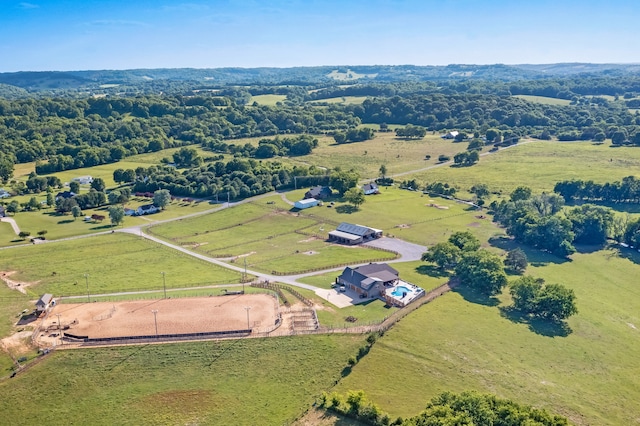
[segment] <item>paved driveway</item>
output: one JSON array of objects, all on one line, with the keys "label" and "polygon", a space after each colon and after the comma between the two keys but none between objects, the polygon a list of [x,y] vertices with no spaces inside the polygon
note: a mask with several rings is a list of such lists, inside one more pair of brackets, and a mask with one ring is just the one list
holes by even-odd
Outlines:
[{"label": "paved driveway", "polygon": [[402,261],[402,262],[420,260],[423,253],[427,251],[427,247],[394,238],[384,237],[368,242],[363,245],[391,250],[400,253],[401,257],[400,259],[395,260],[395,262]]}]

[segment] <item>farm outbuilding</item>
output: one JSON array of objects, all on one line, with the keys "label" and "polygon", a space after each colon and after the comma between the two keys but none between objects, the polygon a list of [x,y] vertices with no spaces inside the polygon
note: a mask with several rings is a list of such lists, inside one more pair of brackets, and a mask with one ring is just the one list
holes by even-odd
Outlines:
[{"label": "farm outbuilding", "polygon": [[53,295],[51,294],[45,294],[35,303],[37,312],[42,312],[46,311],[53,301]]},{"label": "farm outbuilding", "polygon": [[304,209],[316,206],[318,205],[320,201],[314,198],[309,198],[297,201],[294,203],[294,207],[300,209]]},{"label": "farm outbuilding", "polygon": [[382,237],[384,231],[360,225],[343,222],[333,231],[329,231],[329,241],[333,241],[344,244],[351,245],[359,244],[368,241]]}]

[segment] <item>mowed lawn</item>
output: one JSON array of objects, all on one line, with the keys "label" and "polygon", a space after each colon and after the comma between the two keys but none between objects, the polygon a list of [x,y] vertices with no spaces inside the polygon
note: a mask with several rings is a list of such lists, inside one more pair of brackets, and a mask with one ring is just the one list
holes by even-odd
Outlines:
[{"label": "mowed lawn", "polygon": [[465,190],[478,183],[486,183],[491,191],[501,191],[507,195],[519,185],[529,186],[537,193],[553,191],[553,187],[558,181],[575,179],[590,180],[600,183],[620,180],[624,177],[636,174],[640,167],[640,149],[633,147],[612,148],[609,143],[598,145],[591,142],[566,142],[536,141],[509,148],[481,158],[478,164],[471,167],[459,168],[436,168],[413,176],[421,182],[443,181]]},{"label": "mowed lawn", "polygon": [[57,296],[86,294],[86,282],[84,274],[88,274],[89,292],[94,294],[140,290],[158,289],[163,287],[161,271],[166,273],[166,288],[175,288],[223,283],[237,283],[240,279],[240,274],[208,263],[139,237],[127,234],[115,233],[95,237],[33,245],[3,250],[0,257],[0,271],[18,271],[11,279],[33,283],[27,290],[35,298],[44,293],[52,293]]},{"label": "mowed lawn", "polygon": [[0,409],[7,424],[16,425],[48,424],[53,425],[86,424],[88,418],[93,425],[188,424],[276,425],[292,421],[314,403],[323,390],[328,390],[340,377],[349,357],[357,354],[358,348],[364,344],[364,335],[332,335],[328,336],[300,336],[288,338],[254,339],[57,351],[48,360],[33,367],[28,373],[0,383]]},{"label": "mowed lawn", "polygon": [[[346,204],[336,199],[334,206],[329,208],[325,205],[304,210],[299,213],[303,216],[312,215],[317,221],[328,220],[322,227],[325,233],[336,228],[330,223],[348,222],[372,227],[383,230],[384,234],[422,245],[431,245],[446,240],[452,232],[468,230],[476,235],[482,242],[486,242],[490,237],[502,231],[491,222],[491,218],[486,212],[473,209],[466,204],[438,197],[431,197],[420,192],[404,190],[394,187],[380,187],[380,194],[367,196],[364,204],[356,211],[351,211]],[[285,193],[289,200],[301,199],[306,189]]]},{"label": "mowed lawn", "polygon": [[348,263],[360,263],[377,260],[395,258],[392,253],[361,247],[348,247],[327,243],[324,236],[317,237],[297,232],[303,230],[313,234],[317,228],[329,229],[322,221],[305,215],[299,215],[260,200],[265,204],[247,203],[208,215],[157,226],[150,229],[153,234],[209,256],[223,258],[231,263],[247,262],[247,267],[263,272],[294,273],[319,268],[327,268]]},{"label": "mowed lawn", "polygon": [[[572,262],[552,262],[529,268],[529,274],[563,284],[575,290],[579,313],[567,321],[571,332],[565,337],[562,330],[544,323],[524,324],[501,315],[500,309],[489,301],[464,292],[447,294],[406,317],[380,339],[371,351],[338,386],[339,390],[362,389],[385,410],[396,416],[410,416],[422,410],[426,401],[438,393],[449,390],[456,392],[473,389],[541,407],[569,417],[575,424],[622,425],[637,424],[640,408],[640,365],[637,358],[640,348],[640,293],[635,279],[640,273],[637,255],[634,261],[619,257],[614,249],[586,254],[575,254]],[[502,307],[511,303],[506,295],[500,298]]]},{"label": "mowed lawn", "polygon": [[[55,240],[80,235],[109,231],[113,228],[108,215],[107,206],[98,208],[83,210],[82,216],[76,219],[70,214],[62,215],[55,212],[52,208],[44,209],[39,211],[21,212],[11,216],[16,222],[21,231],[30,232],[31,236],[37,236],[37,232],[44,230],[48,231],[45,236],[47,240]],[[213,209],[217,207],[207,202],[184,201],[175,198],[165,209],[153,215],[137,216],[126,216],[120,226],[122,227],[151,224],[160,221]],[[9,225],[3,223],[0,228],[0,246],[6,246],[24,244],[25,242],[17,237]],[[129,202],[125,204],[125,208],[137,209],[140,205],[152,203],[152,199],[144,197],[132,197]],[[85,221],[84,217],[95,214],[106,217],[103,221]],[[40,194],[36,199],[46,201],[46,194]],[[30,197],[24,196],[15,198],[27,201]]]}]

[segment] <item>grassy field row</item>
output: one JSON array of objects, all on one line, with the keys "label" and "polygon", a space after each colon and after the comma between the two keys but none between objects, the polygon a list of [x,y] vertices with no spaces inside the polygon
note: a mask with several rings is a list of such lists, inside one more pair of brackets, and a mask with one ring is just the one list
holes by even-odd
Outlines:
[{"label": "grassy field row", "polygon": [[364,341],[364,336],[336,336],[257,339],[108,348],[76,351],[58,351],[46,362],[33,367],[29,372],[0,384],[0,410],[12,425],[31,425],[45,422],[52,425],[83,424],[89,417],[94,425],[185,424],[232,424],[236,425],[281,424],[294,419],[310,406],[323,390],[330,388],[340,377],[349,357],[355,355]]},{"label": "grassy field row", "polygon": [[[281,210],[273,209],[275,196],[259,202],[263,204],[248,203],[205,216],[198,217],[152,227],[150,231],[157,235],[212,257],[233,257],[230,262],[246,262],[249,268],[265,272],[293,273],[313,269],[326,268],[346,263],[358,263],[380,259],[394,259],[394,254],[363,247],[348,247],[330,244],[325,241],[327,232],[334,227],[324,224],[322,218],[318,219]],[[296,233],[299,229],[313,230],[317,237]]]},{"label": "grassy field row", "polygon": [[[640,392],[637,381],[640,372],[636,357],[640,344],[638,329],[640,325],[640,293],[631,277],[640,273],[637,256],[632,259],[621,258],[614,249],[586,254],[575,254],[571,262],[551,262],[529,268],[529,274],[563,284],[576,291],[579,314],[569,319],[567,329],[540,322],[527,323],[503,313],[500,307],[510,304],[508,295],[495,299],[488,299],[463,291],[446,295],[423,307],[400,322],[379,341],[370,353],[339,386],[340,390],[365,389],[370,397],[393,415],[408,416],[421,410],[428,399],[445,390],[458,391],[474,389],[542,407],[567,416],[576,424],[635,424],[639,408]],[[385,371],[372,376],[372,371]]]},{"label": "grassy field row", "polygon": [[[33,283],[27,288],[33,297],[46,293],[52,293],[57,296],[63,295],[86,294],[86,285],[88,281],[90,293],[97,294],[124,291],[159,289],[163,284],[161,271],[165,272],[167,288],[175,288],[233,282],[239,282],[241,274],[197,259],[133,235],[116,233],[88,238],[4,250],[0,259],[0,270],[9,271],[19,271],[11,279]],[[83,276],[88,273],[88,280]]]}]

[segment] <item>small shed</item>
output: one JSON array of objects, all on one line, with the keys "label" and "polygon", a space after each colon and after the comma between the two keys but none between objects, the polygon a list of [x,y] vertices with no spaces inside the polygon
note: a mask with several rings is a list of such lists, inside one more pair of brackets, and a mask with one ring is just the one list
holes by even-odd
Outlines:
[{"label": "small shed", "polygon": [[300,209],[304,209],[316,206],[318,205],[320,201],[314,198],[309,198],[297,201],[294,203],[294,207]]},{"label": "small shed", "polygon": [[46,311],[48,307],[52,304],[53,300],[53,295],[51,294],[44,294],[36,303],[36,308],[37,312],[42,312]]}]

